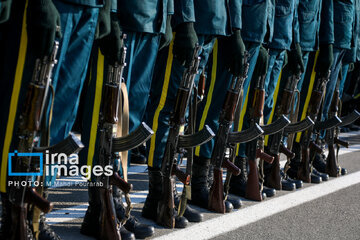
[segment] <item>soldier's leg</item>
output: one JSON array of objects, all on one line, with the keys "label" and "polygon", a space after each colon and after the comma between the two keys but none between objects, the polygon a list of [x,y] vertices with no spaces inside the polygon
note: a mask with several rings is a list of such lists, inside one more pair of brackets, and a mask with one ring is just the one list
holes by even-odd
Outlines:
[{"label": "soldier's leg", "polygon": [[1,113],[0,120],[2,127],[0,130],[0,147],[2,152],[0,170],[0,187],[2,206],[2,210],[0,234],[0,239],[6,239],[10,237],[9,233],[12,224],[11,219],[11,209],[12,205],[8,198],[8,189],[9,185],[8,180],[8,153],[17,149],[17,138],[16,133],[18,129],[18,118],[24,103],[26,91],[32,75],[32,71],[35,65],[35,59],[27,49],[26,13],[25,8],[26,0],[14,1],[12,5],[12,9],[9,21],[5,23],[0,24],[0,75],[2,87],[0,89],[0,100]]},{"label": "soldier's leg", "polygon": [[[329,111],[333,95],[333,94],[335,90],[338,79],[339,71],[340,73],[342,59],[345,55],[346,50],[345,49],[341,49],[334,47],[333,50],[334,60],[333,64],[331,68],[331,73],[329,81],[326,86],[326,89],[324,101],[322,112],[322,119],[320,120],[326,120],[328,117],[328,111]],[[322,135],[323,139],[325,135],[325,130]]]},{"label": "soldier's leg", "polygon": [[264,112],[264,123],[269,124],[272,122],[273,107],[275,106],[275,101],[277,94],[278,93],[275,93],[276,88],[279,83],[281,71],[284,62],[284,58],[286,53],[285,49],[284,51],[272,49],[270,49],[269,54],[269,65],[267,75],[265,82],[265,89],[266,95],[265,93]]},{"label": "soldier's leg", "polygon": [[[154,134],[149,142],[147,142],[147,149],[149,172],[149,192],[142,213],[144,217],[155,220],[157,216],[157,205],[161,195],[161,174],[160,170],[162,162],[169,129],[168,125],[171,113],[175,104],[176,93],[185,69],[180,64],[177,59],[173,57],[172,51],[173,43],[170,46],[159,51],[155,67],[149,101],[146,112],[146,118],[149,125],[153,130]],[[206,64],[209,54],[213,48],[214,40],[212,37],[198,36],[200,45],[202,46],[202,51],[200,55],[201,59],[199,70],[201,73]],[[176,218],[175,227],[181,228],[187,226],[187,220],[184,218]],[[186,217],[188,213],[188,206],[184,216]],[[197,77],[194,84],[199,82]]]},{"label": "soldier's leg", "polygon": [[[136,129],[139,125],[143,115],[149,93],[149,89],[153,67],[156,56],[155,48],[158,49],[159,37],[153,34],[142,34],[131,32],[126,32],[127,36],[125,44],[128,49],[126,59],[127,64],[123,76],[127,84],[129,94],[130,126],[130,132]],[[87,95],[85,99],[86,106],[84,112],[82,138],[85,148],[81,153],[82,164],[92,165],[93,166],[97,164],[99,146],[97,126],[99,122],[100,104],[101,100],[102,88],[105,78],[106,80],[107,63],[103,55],[99,53],[99,49],[95,46],[91,60],[91,68],[89,71],[90,80]],[[140,223],[133,217],[131,216],[125,225],[125,228],[135,233],[135,237],[148,237],[154,234],[154,228]],[[87,234],[88,230],[93,229],[93,224],[87,224],[92,222],[92,216],[97,216],[99,212],[91,211],[97,207],[89,208],[88,218],[84,219],[84,223],[82,227],[82,233]],[[114,198],[118,217],[120,220],[124,218],[123,206],[120,201],[120,196],[116,190],[117,195]],[[97,195],[89,193],[89,197]],[[145,89],[148,85],[148,90]],[[93,202],[91,197],[90,202]],[[150,64],[145,64],[147,62]]]},{"label": "soldier's leg", "polygon": [[[205,125],[207,125],[216,133],[219,126],[219,118],[225,99],[226,94],[231,82],[233,76],[226,67],[225,61],[229,58],[228,54],[231,53],[226,41],[220,39],[215,42],[212,54],[210,55],[207,67],[207,77],[204,100],[199,104],[197,114],[197,127],[199,131],[202,130]],[[206,143],[195,148],[194,166],[195,168],[199,167],[198,171],[201,176],[206,176],[206,170],[209,163],[215,142],[214,138]],[[193,196],[192,202],[205,208],[207,203],[208,202],[204,201],[204,197],[200,197],[199,191],[203,188],[201,182],[204,182],[195,174],[192,185],[194,198]],[[236,210],[242,206],[240,199],[229,196],[225,204],[229,212],[231,207],[230,202]],[[210,180],[212,179],[212,172],[210,168]],[[198,180],[199,184],[193,184]],[[208,181],[210,186],[212,181]],[[198,195],[199,199],[195,199]],[[201,166],[205,166],[202,169]],[[205,172],[202,174],[199,172]],[[205,196],[208,193],[204,193]]]}]

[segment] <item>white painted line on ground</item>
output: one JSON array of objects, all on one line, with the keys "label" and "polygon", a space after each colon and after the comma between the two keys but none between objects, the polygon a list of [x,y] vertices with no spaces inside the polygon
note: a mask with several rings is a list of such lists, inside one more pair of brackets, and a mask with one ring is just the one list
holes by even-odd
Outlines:
[{"label": "white painted line on ground", "polygon": [[251,206],[232,213],[226,214],[192,226],[182,230],[174,231],[168,234],[155,238],[160,240],[183,239],[187,239],[190,235],[192,239],[209,239],[257,221],[297,206],[335,192],[341,189],[360,183],[360,171],[317,185],[313,186],[266,201],[262,203]]}]

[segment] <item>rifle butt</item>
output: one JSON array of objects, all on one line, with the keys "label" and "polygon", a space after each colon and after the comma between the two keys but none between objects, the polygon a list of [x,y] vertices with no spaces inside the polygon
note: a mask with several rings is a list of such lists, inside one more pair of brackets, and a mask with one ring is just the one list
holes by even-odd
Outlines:
[{"label": "rifle butt", "polygon": [[31,188],[26,188],[25,196],[25,200],[26,202],[34,205],[39,208],[42,212],[47,213],[51,211],[53,207],[53,204],[46,199],[39,195],[39,194],[35,189]]},{"label": "rifle butt", "polygon": [[220,168],[214,168],[213,174],[214,180],[214,181],[211,187],[209,195],[208,209],[212,211],[214,211],[218,213],[225,213],[225,204],[224,191],[222,179],[223,174],[223,170]]},{"label": "rifle butt", "polygon": [[310,159],[309,148],[305,147],[302,147],[301,152],[301,160],[297,174],[298,179],[303,181],[307,183],[311,183],[311,178],[310,167],[309,163]]},{"label": "rifle butt", "polygon": [[250,160],[248,161],[249,165],[249,171],[246,189],[246,193],[245,197],[248,199],[258,201],[262,201],[262,195],[260,191],[259,180],[259,174],[257,165],[256,160]]},{"label": "rifle butt", "polygon": [[338,167],[337,165],[334,146],[335,145],[331,144],[329,145],[328,146],[328,150],[329,152],[326,161],[326,173],[330,175],[328,176],[334,177],[338,177],[339,175]]},{"label": "rifle butt", "polygon": [[100,239],[110,240],[111,239],[117,240],[121,240],[120,231],[120,226],[118,225],[115,210],[113,203],[112,194],[110,190],[104,188],[100,188],[101,209],[100,216],[100,234],[99,232]]},{"label": "rifle butt", "polygon": [[281,190],[282,188],[281,178],[280,171],[280,155],[278,154],[274,155],[273,154],[274,160],[271,166],[271,170],[268,178],[267,181],[268,186],[277,190]]},{"label": "rifle butt", "polygon": [[158,224],[168,228],[173,228],[175,227],[174,206],[174,197],[173,192],[174,182],[169,178],[171,177],[165,177],[163,183],[163,189],[162,198],[158,205],[157,216],[157,222]]},{"label": "rifle butt", "polygon": [[113,172],[115,173],[110,177],[110,184],[113,185],[117,186],[119,188],[126,194],[130,192],[132,190],[133,186],[133,185],[127,182],[122,178],[121,178],[117,172]]}]

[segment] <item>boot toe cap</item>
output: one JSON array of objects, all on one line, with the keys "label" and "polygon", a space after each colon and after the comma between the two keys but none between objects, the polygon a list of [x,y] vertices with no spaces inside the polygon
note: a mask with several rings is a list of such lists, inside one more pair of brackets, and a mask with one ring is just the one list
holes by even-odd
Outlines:
[{"label": "boot toe cap", "polygon": [[312,173],[311,176],[311,183],[313,183],[318,184],[322,182],[322,178],[319,176]]},{"label": "boot toe cap", "polygon": [[233,205],[234,209],[237,209],[241,208],[243,204],[242,203],[241,199],[237,197],[229,195],[228,194],[227,201],[228,201]]},{"label": "boot toe cap", "polygon": [[191,206],[187,206],[186,209],[185,214],[184,212],[184,217],[190,222],[201,222],[203,221],[203,217],[204,217],[202,213],[195,209],[190,207]]},{"label": "boot toe cap", "polygon": [[131,232],[127,230],[126,229],[123,225],[120,229],[121,239],[124,240],[135,240],[135,237],[134,233]]},{"label": "boot toe cap", "polygon": [[175,220],[175,228],[186,228],[188,224],[189,221],[184,217],[176,217]]},{"label": "boot toe cap", "polygon": [[225,212],[228,213],[233,212],[231,211],[235,208],[234,207],[231,202],[227,201],[225,201]]},{"label": "boot toe cap", "polygon": [[150,226],[146,224],[143,224],[137,221],[131,221],[131,217],[129,222],[129,220],[125,223],[124,227],[129,231],[134,233],[136,238],[139,239],[143,239],[149,237],[153,235],[155,231],[153,226]]},{"label": "boot toe cap", "polygon": [[282,190],[288,191],[292,191],[296,189],[296,187],[295,183],[289,182],[291,181],[283,180],[282,181]]},{"label": "boot toe cap", "polygon": [[265,193],[267,197],[272,197],[276,195],[276,190],[272,188],[268,188],[264,186],[263,191],[263,193]]}]

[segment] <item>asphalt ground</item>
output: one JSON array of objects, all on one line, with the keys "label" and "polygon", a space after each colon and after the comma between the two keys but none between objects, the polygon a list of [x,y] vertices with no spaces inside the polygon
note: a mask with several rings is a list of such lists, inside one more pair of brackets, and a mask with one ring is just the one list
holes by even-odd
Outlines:
[{"label": "asphalt ground", "polygon": [[[259,203],[243,199],[244,206],[230,214],[216,214],[200,208],[194,207],[204,213],[205,221],[199,224],[189,224],[188,228],[181,230],[166,229],[157,225],[151,221],[141,218],[141,210],[147,194],[148,182],[146,167],[139,165],[130,167],[129,181],[134,185],[134,190],[131,195],[134,206],[132,213],[142,222],[154,226],[156,232],[153,238],[160,237],[164,239],[181,239],[185,236],[190,239],[325,239],[360,239],[360,182],[360,161],[359,157],[360,149],[360,132],[354,132],[349,134],[342,134],[345,139],[351,142],[352,147],[346,151],[341,151],[340,160],[341,166],[348,169],[349,175],[337,178],[331,178],[330,181],[319,184],[305,184],[303,189],[291,192],[278,191],[276,196]],[[55,207],[51,213],[47,214],[47,220],[52,227],[64,240],[71,239],[81,240],[91,238],[81,235],[79,231],[87,206],[87,187],[80,185],[87,181],[79,178],[61,178],[57,187],[50,189],[49,200],[53,202]],[[181,189],[181,184],[177,184],[178,188]]]}]

